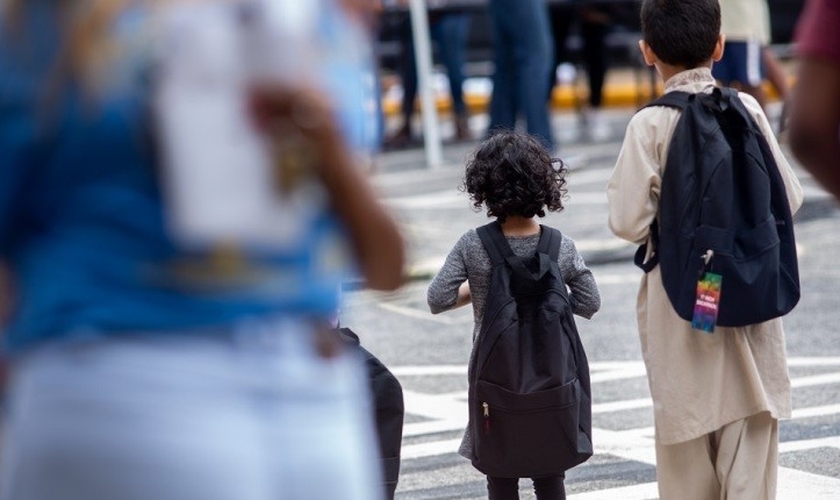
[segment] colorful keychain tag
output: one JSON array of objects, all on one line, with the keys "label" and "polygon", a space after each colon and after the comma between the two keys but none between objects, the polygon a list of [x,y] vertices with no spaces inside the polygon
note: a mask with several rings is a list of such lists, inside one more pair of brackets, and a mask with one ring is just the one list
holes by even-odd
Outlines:
[{"label": "colorful keychain tag", "polygon": [[692,322],[692,328],[710,333],[714,333],[714,330],[719,309],[722,280],[722,276],[718,274],[707,272],[703,276],[698,282],[697,287],[697,295]]}]

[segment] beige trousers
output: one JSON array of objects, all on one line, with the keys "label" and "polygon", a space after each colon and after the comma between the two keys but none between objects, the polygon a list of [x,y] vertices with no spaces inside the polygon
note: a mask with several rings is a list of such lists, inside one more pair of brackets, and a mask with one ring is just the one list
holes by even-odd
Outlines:
[{"label": "beige trousers", "polygon": [[662,445],[656,442],[657,472],[660,500],[775,500],[778,460],[778,421],[764,412],[728,424],[714,432],[693,440],[672,445]]}]

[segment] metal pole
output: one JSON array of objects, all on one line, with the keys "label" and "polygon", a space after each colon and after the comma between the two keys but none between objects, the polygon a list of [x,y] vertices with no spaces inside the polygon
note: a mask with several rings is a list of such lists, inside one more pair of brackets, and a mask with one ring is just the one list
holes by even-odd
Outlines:
[{"label": "metal pole", "polygon": [[427,11],[426,6],[426,0],[410,0],[410,10],[415,56],[416,61],[423,127],[424,142],[427,164],[431,169],[443,165],[442,148],[436,104],[431,82],[432,70],[432,54]]}]

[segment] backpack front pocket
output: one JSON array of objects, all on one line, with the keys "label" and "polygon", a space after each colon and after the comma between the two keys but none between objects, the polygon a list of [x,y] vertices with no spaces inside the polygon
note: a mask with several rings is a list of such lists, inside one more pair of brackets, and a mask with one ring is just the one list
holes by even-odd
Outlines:
[{"label": "backpack front pocket", "polygon": [[474,466],[485,474],[501,477],[530,477],[559,475],[568,469],[582,462],[593,453],[588,438],[582,444],[579,438],[580,382],[576,379],[566,384],[542,391],[525,394],[517,394],[497,385],[480,380],[476,382],[475,403],[478,407],[473,423],[476,445]]}]

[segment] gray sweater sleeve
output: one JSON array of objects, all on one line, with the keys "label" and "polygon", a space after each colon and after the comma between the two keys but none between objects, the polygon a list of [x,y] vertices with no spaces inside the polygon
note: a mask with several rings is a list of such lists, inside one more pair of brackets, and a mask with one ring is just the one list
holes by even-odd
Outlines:
[{"label": "gray sweater sleeve", "polygon": [[569,296],[573,312],[582,317],[589,319],[600,309],[601,303],[599,291],[592,272],[586,265],[582,257],[577,250],[574,241],[570,238],[564,235],[561,244],[559,260],[559,266],[564,279],[570,291]]},{"label": "gray sweater sleeve", "polygon": [[465,233],[459,240],[450,252],[441,268],[427,289],[427,301],[432,313],[437,314],[452,308],[456,302],[460,285],[467,280],[466,255],[467,240],[470,233]]}]

